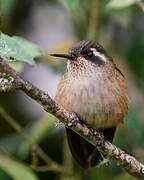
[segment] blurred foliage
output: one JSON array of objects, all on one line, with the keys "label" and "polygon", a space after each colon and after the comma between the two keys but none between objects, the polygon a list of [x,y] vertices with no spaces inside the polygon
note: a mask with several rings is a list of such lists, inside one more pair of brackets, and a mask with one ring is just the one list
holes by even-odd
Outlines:
[{"label": "blurred foliage", "polygon": [[127,0],[123,1],[119,0],[113,0],[109,1],[109,3],[107,5],[108,8],[116,8],[114,9],[118,8],[122,8],[127,7],[133,5],[138,1],[136,0]]},{"label": "blurred foliage", "polygon": [[2,154],[0,156],[0,167],[6,172],[15,180],[27,180],[25,179],[30,180],[38,180],[38,178],[36,176],[28,166],[23,164],[24,163],[18,162],[16,161],[11,158],[8,157]]},{"label": "blurred foliage", "polygon": [[5,16],[9,16],[10,15],[14,8],[14,6],[16,2],[16,0],[1,0],[1,6],[2,14]]},{"label": "blurred foliage", "polygon": [[[9,35],[1,34],[0,45],[0,55],[8,60],[18,60],[20,63],[11,63],[19,72],[24,73],[21,65],[21,61],[34,64],[35,57],[42,55],[41,49],[36,45],[22,38],[10,35],[20,34],[29,30],[29,22],[32,9],[36,6],[54,5],[55,7],[63,6],[71,18],[68,20],[71,22],[74,33],[74,40],[91,39],[100,42],[110,53],[114,57],[118,64],[122,65],[121,71],[126,75],[130,85],[130,91],[133,91],[131,98],[136,99],[140,94],[140,99],[135,102],[130,102],[130,107],[126,122],[118,128],[115,136],[114,143],[130,154],[132,154],[141,161],[144,162],[144,154],[143,150],[144,146],[144,121],[144,110],[143,106],[144,102],[144,25],[144,4],[142,0],[79,0],[60,0],[56,1],[42,0],[27,0],[23,1],[19,0],[1,0],[2,27],[2,31]],[[94,168],[88,172],[84,171],[74,161],[68,148],[62,128],[56,128],[57,121],[54,117],[50,116],[43,118],[43,117],[36,121],[32,117],[33,111],[29,114],[23,113],[24,104],[17,104],[17,95],[14,93],[8,94],[0,93],[0,104],[3,108],[0,108],[0,125],[1,129],[0,134],[0,179],[7,180],[11,179],[22,180],[23,178],[28,180],[39,179],[45,180],[49,179],[74,180],[86,179],[95,180],[93,179],[102,180],[108,179],[117,180],[130,180],[134,178],[124,172],[112,162],[98,168]],[[62,73],[65,67],[63,62],[51,62],[50,58],[40,59],[43,64],[47,65],[46,59],[48,60],[48,66],[54,70],[58,70]],[[55,48],[55,52],[66,51],[74,43],[68,40],[59,44]],[[132,82],[136,88],[133,90]]]},{"label": "blurred foliage", "polygon": [[40,142],[40,141],[48,136],[52,133],[55,126],[58,120],[54,117],[50,115],[49,117],[44,118],[40,120],[34,124],[33,125],[33,126],[29,128],[30,132],[25,132],[29,134],[29,138],[26,138],[25,141],[23,141],[19,149],[19,151],[20,155],[25,157],[28,153],[33,145]]},{"label": "blurred foliage", "polygon": [[102,16],[101,17],[102,6],[104,5],[104,1],[101,1],[101,4],[99,0],[91,0],[90,4],[89,1],[85,0],[76,0],[72,1],[68,0],[60,0],[69,11],[71,15],[72,22],[74,27],[74,30],[76,34],[78,39],[86,39],[86,38],[95,40],[98,35],[99,23],[99,21]]}]

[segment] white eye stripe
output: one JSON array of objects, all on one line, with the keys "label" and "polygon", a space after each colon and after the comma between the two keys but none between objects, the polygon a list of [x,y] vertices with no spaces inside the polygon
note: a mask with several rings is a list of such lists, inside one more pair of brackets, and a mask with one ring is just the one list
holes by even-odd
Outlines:
[{"label": "white eye stripe", "polygon": [[102,54],[95,49],[96,48],[91,48],[92,52],[93,50],[94,55],[99,57],[105,62],[106,62],[106,58],[105,58],[104,54]]}]

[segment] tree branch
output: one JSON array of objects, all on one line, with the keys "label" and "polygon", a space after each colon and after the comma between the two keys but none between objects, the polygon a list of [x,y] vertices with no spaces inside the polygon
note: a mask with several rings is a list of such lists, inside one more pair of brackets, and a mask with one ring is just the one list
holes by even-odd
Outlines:
[{"label": "tree branch", "polygon": [[[137,161],[134,157],[129,155],[123,151],[119,148],[104,139],[103,135],[99,133],[91,128],[89,128],[79,120],[75,113],[71,112],[69,112],[65,109],[61,107],[45,92],[39,89],[33,85],[29,82],[20,77],[20,75],[7,64],[4,62],[2,58],[0,58],[0,71],[13,78],[13,83],[9,83],[11,84],[11,88],[4,88],[3,90],[1,83],[0,84],[0,91],[17,90],[21,90],[33,99],[43,106],[44,109],[55,116],[69,128],[70,128],[80,135],[92,144],[96,146],[100,152],[101,151],[104,154],[111,159],[115,160],[117,164],[131,175],[140,179],[144,179],[144,165]],[[5,83],[6,87],[7,83]],[[4,82],[3,85],[4,87]]]}]

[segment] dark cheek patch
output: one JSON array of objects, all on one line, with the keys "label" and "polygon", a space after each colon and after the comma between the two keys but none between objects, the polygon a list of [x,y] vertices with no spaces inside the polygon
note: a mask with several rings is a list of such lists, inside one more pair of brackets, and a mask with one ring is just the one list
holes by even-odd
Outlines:
[{"label": "dark cheek patch", "polygon": [[99,66],[101,66],[105,64],[105,63],[100,57],[96,56],[95,56],[91,58],[89,58],[89,62],[90,61],[98,65]]}]

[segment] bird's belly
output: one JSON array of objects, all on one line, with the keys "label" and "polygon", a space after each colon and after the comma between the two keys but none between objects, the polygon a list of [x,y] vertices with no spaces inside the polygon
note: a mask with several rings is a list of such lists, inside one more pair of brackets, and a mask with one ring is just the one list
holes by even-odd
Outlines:
[{"label": "bird's belly", "polygon": [[118,85],[118,84],[113,85],[113,81],[107,81],[107,85],[102,82],[96,84],[95,82],[88,81],[88,84],[86,81],[82,81],[78,83],[77,84],[73,83],[73,86],[67,86],[62,90],[61,95],[61,100],[57,99],[63,107],[70,111],[77,113],[81,120],[91,127],[95,128],[99,128],[112,127],[117,125],[121,122],[123,122],[124,117],[126,113],[127,105],[127,101],[125,95]]}]

